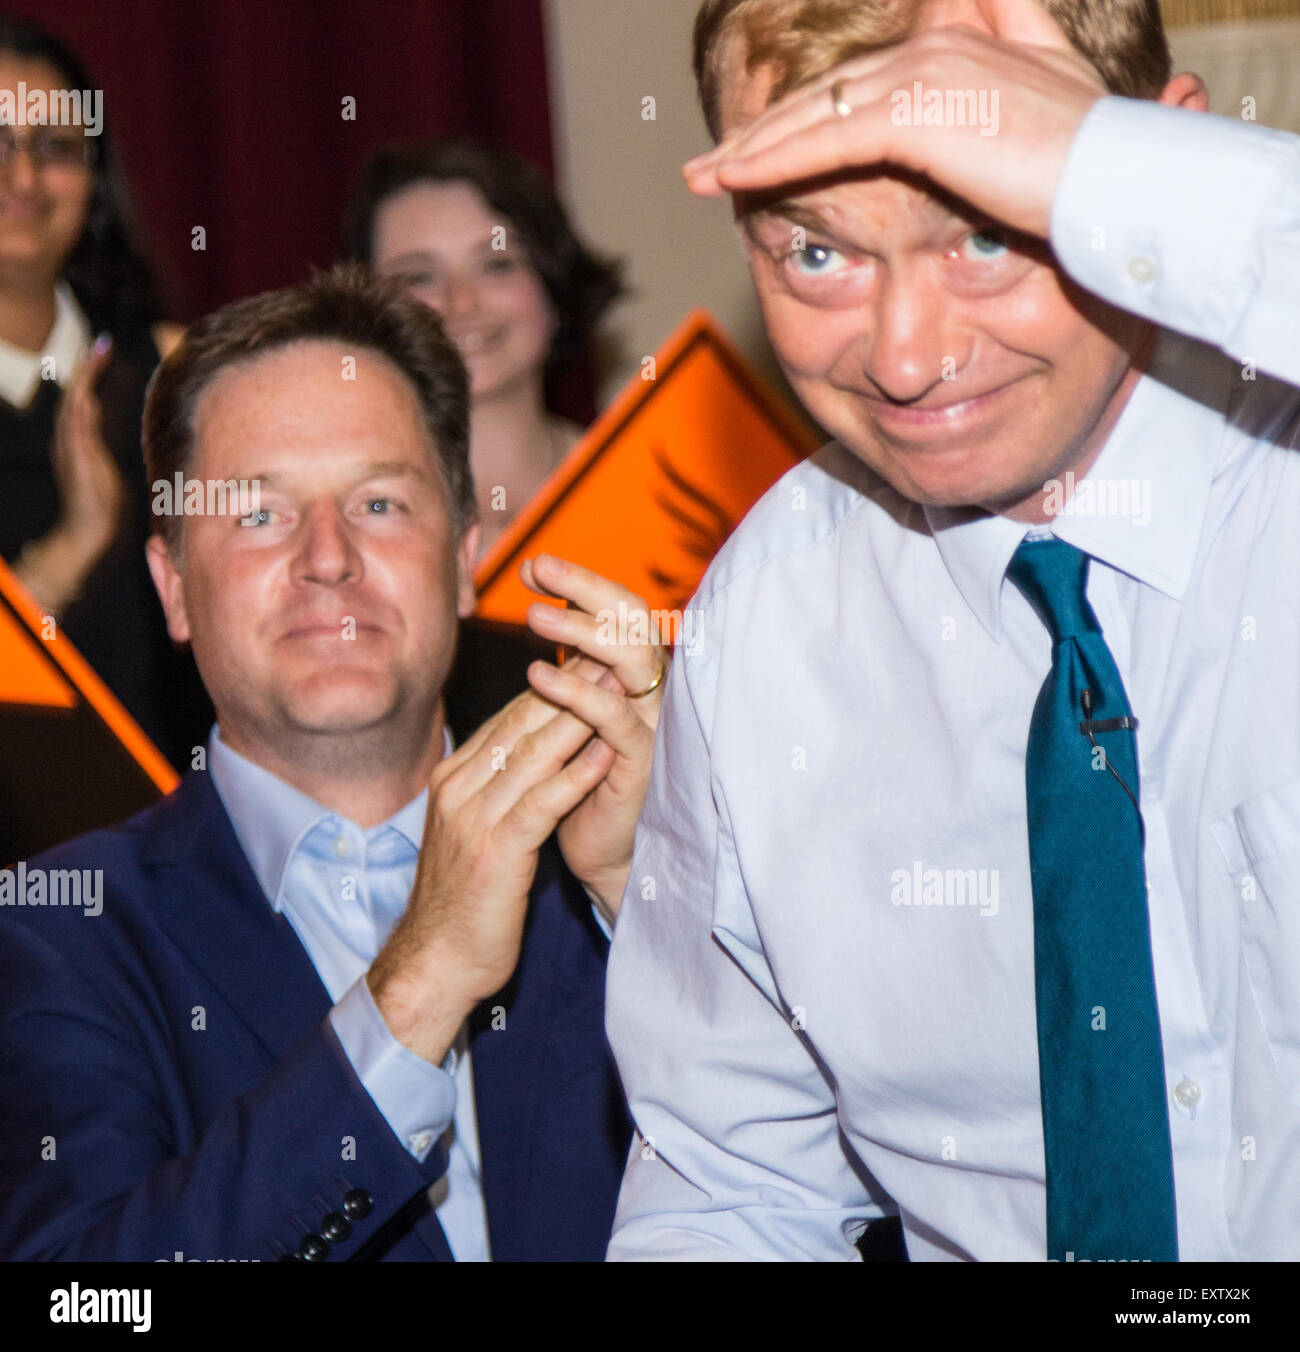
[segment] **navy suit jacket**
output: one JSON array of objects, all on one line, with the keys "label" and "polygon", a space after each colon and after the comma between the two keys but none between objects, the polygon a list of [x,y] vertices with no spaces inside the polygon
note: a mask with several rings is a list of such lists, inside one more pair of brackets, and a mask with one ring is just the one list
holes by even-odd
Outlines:
[{"label": "navy suit jacket", "polygon": [[[31,868],[103,869],[103,914],[92,916],[75,907],[0,907],[0,1258],[21,1259],[276,1259],[295,1252],[330,1213],[357,1212],[347,1236],[323,1250],[327,1259],[450,1260],[449,1247],[425,1194],[447,1165],[440,1145],[422,1166],[403,1147],[355,1075],[326,1018],[332,1003],[288,921],[267,904],[208,774],[191,772],[168,798],[116,827],[88,834],[27,863]],[[494,1260],[603,1260],[632,1131],[603,1027],[605,939],[552,839],[541,852],[517,971],[506,989],[475,1010],[470,1027],[483,1189]]]}]

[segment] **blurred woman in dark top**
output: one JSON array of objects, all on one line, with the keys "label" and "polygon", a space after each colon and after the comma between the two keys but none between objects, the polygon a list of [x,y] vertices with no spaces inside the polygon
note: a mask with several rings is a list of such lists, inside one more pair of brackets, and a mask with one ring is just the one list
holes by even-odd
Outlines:
[{"label": "blurred woman in dark top", "polygon": [[179,328],[159,323],[151,272],[134,237],[125,186],[104,118],[96,135],[85,125],[27,125],[18,90],[95,90],[88,73],[64,46],[30,22],[0,16],[0,89],[12,91],[18,113],[15,125],[0,125],[0,556],[177,768],[188,766],[192,748],[205,740],[212,715],[190,656],[170,644],[145,561],[150,505],[139,441],[144,388],[158,360],[181,337]]},{"label": "blurred woman in dark top", "polygon": [[[589,364],[596,322],[622,293],[621,266],[590,251],[577,236],[550,182],[539,170],[511,151],[466,140],[435,140],[384,147],[371,156],[355,185],[344,226],[344,251],[381,275],[408,277],[412,294],[438,312],[467,365],[471,387],[470,459],[479,507],[482,558],[580,438],[584,428],[556,412],[557,396],[566,378]],[[554,650],[530,633],[471,621],[462,625],[458,657],[446,690],[447,717],[454,735],[463,740],[490,714],[527,686],[526,667],[535,657],[554,658]]]}]

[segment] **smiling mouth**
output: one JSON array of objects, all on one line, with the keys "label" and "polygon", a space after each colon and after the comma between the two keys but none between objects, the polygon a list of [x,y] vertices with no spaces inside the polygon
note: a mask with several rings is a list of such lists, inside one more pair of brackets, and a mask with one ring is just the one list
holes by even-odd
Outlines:
[{"label": "smiling mouth", "polygon": [[891,404],[873,397],[867,397],[873,419],[883,425],[914,433],[930,431],[943,432],[964,430],[967,426],[994,410],[1006,394],[1021,383],[1022,376],[978,395],[933,408],[909,408]]},{"label": "smiling mouth", "polygon": [[13,220],[24,223],[35,223],[43,219],[46,214],[46,209],[40,205],[35,203],[12,201],[0,202],[0,219]]},{"label": "smiling mouth", "polygon": [[472,330],[450,335],[462,356],[469,356],[494,346],[500,338],[500,329]]}]

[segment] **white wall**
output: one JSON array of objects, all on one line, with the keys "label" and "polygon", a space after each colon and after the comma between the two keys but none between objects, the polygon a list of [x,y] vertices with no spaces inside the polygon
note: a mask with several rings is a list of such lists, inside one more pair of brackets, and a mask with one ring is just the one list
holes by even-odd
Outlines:
[{"label": "white wall", "polygon": [[1300,18],[1170,29],[1169,38],[1176,69],[1196,72],[1207,82],[1212,112],[1241,118],[1244,97],[1254,98],[1256,120],[1262,124],[1300,134]]},{"label": "white wall", "polygon": [[[628,257],[628,279],[637,294],[613,311],[608,328],[621,347],[623,360],[601,392],[606,401],[638,370],[640,358],[653,352],[693,307],[712,310],[733,338],[775,380],[779,378],[771,359],[726,200],[696,198],[685,188],[679,166],[711,144],[697,103],[690,63],[690,35],[698,0],[545,0],[552,117],[558,184],[577,224],[593,246]],[[643,98],[655,99],[653,121],[643,117]]]}]

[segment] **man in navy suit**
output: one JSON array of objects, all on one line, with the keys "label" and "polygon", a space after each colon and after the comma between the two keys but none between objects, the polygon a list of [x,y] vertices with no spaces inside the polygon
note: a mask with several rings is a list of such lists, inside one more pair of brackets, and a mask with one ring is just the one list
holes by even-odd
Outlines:
[{"label": "man in navy suit", "polygon": [[[236,303],[198,323],[153,380],[144,422],[150,479],[178,490],[150,545],[150,563],[174,639],[191,643],[219,720],[178,790],[142,814],[29,861],[0,918],[0,1254],[9,1259],[503,1260],[603,1258],[631,1130],[603,1031],[604,961],[648,776],[663,668],[657,648],[602,645],[597,611],[640,599],[577,566],[543,556],[523,570],[532,589],[570,603],[534,620],[538,632],[577,651],[563,668],[534,663],[528,691],[453,750],[441,703],[459,620],[472,611],[477,528],[469,470],[465,368],[429,311],[345,268],[298,288]],[[35,904],[55,877],[85,885],[81,905]]]}]

